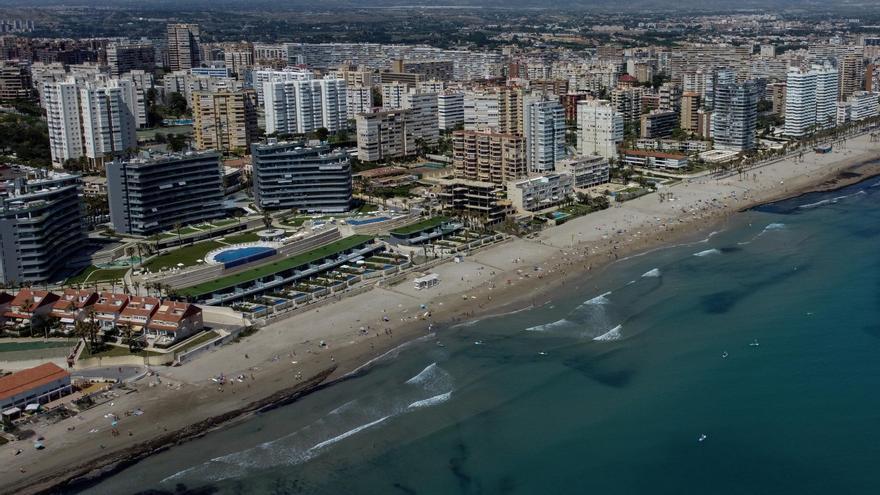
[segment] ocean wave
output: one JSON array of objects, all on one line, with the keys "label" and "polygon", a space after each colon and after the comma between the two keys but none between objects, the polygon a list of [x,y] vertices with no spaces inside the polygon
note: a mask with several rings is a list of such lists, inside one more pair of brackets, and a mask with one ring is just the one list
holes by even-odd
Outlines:
[{"label": "ocean wave", "polygon": [[833,201],[829,199],[825,199],[817,202],[797,206],[799,207],[797,208],[804,209],[809,209],[814,208],[825,205],[825,204],[829,204]]},{"label": "ocean wave", "polygon": [[354,376],[364,370],[369,368],[377,363],[390,358],[396,358],[401,351],[416,343],[432,339],[436,336],[436,333],[432,332],[405,342],[366,362],[348,373],[345,374],[344,377]]},{"label": "ocean wave", "polygon": [[534,326],[526,328],[526,331],[533,332],[545,332],[553,329],[571,324],[569,320],[565,319],[561,319],[553,322]]},{"label": "ocean wave", "polygon": [[770,231],[783,230],[787,226],[783,223],[769,223],[762,231],[762,233]]},{"label": "ocean wave", "polygon": [[436,395],[427,399],[416,401],[408,405],[407,409],[416,409],[425,407],[429,407],[441,404],[447,401],[451,397],[452,391]]},{"label": "ocean wave", "polygon": [[427,381],[432,378],[438,368],[437,363],[435,362],[429,365],[416,375],[411,378],[404,383],[408,384],[421,384]]},{"label": "ocean wave", "polygon": [[622,325],[618,325],[613,328],[607,332],[592,339],[595,341],[616,341],[621,339],[622,335],[621,331],[622,329]]},{"label": "ocean wave", "polygon": [[716,254],[721,254],[721,251],[713,248],[714,249],[710,249],[698,252],[693,254],[693,256],[699,257],[703,257]]},{"label": "ocean wave", "polygon": [[585,305],[600,305],[609,304],[610,300],[606,297],[612,294],[612,291],[607,291],[607,292],[588,300],[583,303]]},{"label": "ocean wave", "polygon": [[656,278],[661,276],[661,272],[658,268],[654,268],[650,270],[641,275],[642,278]]},{"label": "ocean wave", "polygon": [[359,426],[334,437],[319,443],[309,449],[310,452],[316,451],[336,443],[360,432],[377,425],[392,417],[390,414],[389,416],[385,416],[371,422]]}]

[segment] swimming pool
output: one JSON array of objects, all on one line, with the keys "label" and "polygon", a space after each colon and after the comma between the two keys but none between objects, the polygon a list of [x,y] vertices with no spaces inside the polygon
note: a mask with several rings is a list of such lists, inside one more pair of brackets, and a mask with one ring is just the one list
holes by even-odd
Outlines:
[{"label": "swimming pool", "polygon": [[388,217],[372,217],[374,218],[358,219],[347,219],[347,223],[351,225],[363,225],[385,221],[389,219]]},{"label": "swimming pool", "polygon": [[229,268],[252,262],[261,259],[274,255],[277,251],[274,248],[266,246],[249,246],[245,247],[234,247],[223,250],[213,255],[213,261],[224,264],[225,268]]}]

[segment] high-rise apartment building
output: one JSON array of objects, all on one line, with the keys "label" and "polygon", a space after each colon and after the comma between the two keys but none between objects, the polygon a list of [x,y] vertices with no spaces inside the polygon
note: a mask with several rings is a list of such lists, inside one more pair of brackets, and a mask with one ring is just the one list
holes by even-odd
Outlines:
[{"label": "high-rise apartment building", "polygon": [[530,172],[542,173],[554,170],[556,162],[566,157],[566,128],[564,108],[558,100],[543,100],[531,98],[527,98],[523,108],[524,120],[523,129],[526,140],[527,164]]},{"label": "high-rise apartment building", "polygon": [[145,236],[160,232],[172,230],[176,225],[185,225],[198,223],[223,216],[223,177],[219,152],[189,152],[184,154],[153,155],[145,154],[136,158],[108,163],[106,167],[108,194],[111,219],[114,230],[121,233]]},{"label": "high-rise apartment building", "polygon": [[493,183],[500,185],[526,177],[528,173],[525,138],[517,135],[494,133],[486,131],[465,131],[453,132],[453,165],[455,176],[464,179]]},{"label": "high-rise apartment building", "polygon": [[753,82],[748,82],[741,84],[723,84],[715,87],[714,94],[714,107],[712,115],[712,137],[717,149],[736,151],[746,151],[755,149],[756,145],[757,104],[758,98],[757,88]]},{"label": "high-rise apartment building", "polygon": [[265,87],[266,82],[308,81],[315,79],[315,74],[311,71],[305,69],[295,68],[286,68],[281,70],[269,69],[254,70],[252,73],[252,84],[253,88],[256,92],[258,104],[262,106],[264,102],[263,92]]},{"label": "high-rise apartment building", "polygon": [[0,62],[0,103],[11,102],[17,100],[25,100],[30,99],[33,95],[30,70],[28,64],[19,62],[9,61]]},{"label": "high-rise apartment building", "polygon": [[93,80],[79,81],[72,77],[60,82],[49,82],[43,85],[43,103],[46,108],[52,161],[55,166],[61,166],[66,161],[87,157],[91,166],[96,167],[102,165],[105,159],[136,148],[137,142],[136,133],[138,105],[143,105],[143,100],[138,97],[131,81],[121,79]]},{"label": "high-rise apartment building", "polygon": [[410,111],[407,117],[407,126],[417,144],[422,144],[430,146],[438,143],[439,137],[438,98],[437,93],[427,93],[411,91],[404,96],[403,103],[403,108]]},{"label": "high-rise apartment building", "polygon": [[347,127],[348,112],[347,85],[343,79],[306,79],[308,80],[268,81],[263,83],[263,98],[267,134],[305,134],[323,127],[331,132],[336,132]]},{"label": "high-rise apartment building", "polygon": [[252,43],[233,43],[223,45],[224,66],[229,70],[232,76],[240,80],[244,78],[245,74],[254,64],[254,52]]},{"label": "high-rise apartment building", "polygon": [[404,98],[414,86],[409,84],[397,82],[391,82],[381,84],[382,104],[382,110],[394,110],[404,108]]},{"label": "high-rise apartment building", "polygon": [[353,86],[349,85],[346,90],[347,106],[347,115],[349,120],[355,119],[356,115],[360,113],[371,112],[373,107],[372,88],[368,86]]},{"label": "high-rise apartment building", "polygon": [[[82,251],[88,243],[83,217],[83,206],[80,197],[81,182],[79,176],[51,171],[21,168],[0,173],[7,180],[0,184],[0,282],[7,284],[27,282],[57,282],[64,270],[80,260]],[[89,263],[86,255],[83,262]]]},{"label": "high-rise apartment building", "polygon": [[855,53],[848,53],[838,59],[838,101],[846,101],[854,92],[862,90],[865,83],[865,72],[864,55]]},{"label": "high-rise apartment building", "polygon": [[156,51],[155,46],[149,42],[118,42],[109,44],[106,49],[107,59],[107,65],[110,67],[110,76],[118,76],[134,70],[152,71],[156,65],[155,53]]},{"label": "high-rise apartment building", "polygon": [[198,24],[169,24],[167,27],[167,40],[168,62],[169,69],[172,71],[189,69],[200,66],[200,30]]},{"label": "high-rise apartment building", "polygon": [[348,211],[351,205],[352,195],[352,177],[349,157],[343,150],[333,150],[327,145],[311,147],[304,146],[303,143],[279,143],[271,142],[267,144],[256,144],[252,148],[253,167],[254,197],[257,205],[263,209],[292,209],[304,212],[316,212],[335,213]]},{"label": "high-rise apartment building", "polygon": [[681,100],[680,123],[680,128],[685,131],[694,132],[698,129],[698,112],[700,108],[700,95],[696,92],[683,92]]},{"label": "high-rise apartment building", "polygon": [[623,118],[609,102],[604,100],[579,101],[577,118],[578,122],[578,131],[577,142],[578,153],[582,155],[598,155],[610,159],[617,157],[619,144],[624,140],[624,123]]},{"label": "high-rise apartment building", "polygon": [[416,155],[417,149],[413,133],[408,126],[409,115],[412,110],[400,109],[401,110],[384,111],[360,114],[356,116],[358,158],[362,161],[377,161]]},{"label": "high-rise apartment building", "polygon": [[439,129],[446,131],[453,130],[464,124],[464,93],[445,91],[438,94],[438,121]]},{"label": "high-rise apartment building", "polygon": [[785,134],[790,136],[797,137],[805,135],[820,129],[834,126],[836,121],[838,89],[838,71],[828,65],[822,66],[817,65],[808,70],[804,70],[797,68],[791,68],[787,74],[785,100]]},{"label": "high-rise apartment building", "polygon": [[196,148],[200,150],[214,149],[227,154],[233,151],[248,153],[251,144],[255,141],[257,134],[256,95],[253,90],[242,90],[233,92],[194,92],[193,98],[194,136]]},{"label": "high-rise apartment building", "polygon": [[481,91],[477,92],[471,91],[465,93],[463,102],[464,124],[465,130],[486,130],[494,132],[519,134],[523,133],[523,105],[525,97],[524,90],[517,88],[504,88],[499,90],[485,92]]}]

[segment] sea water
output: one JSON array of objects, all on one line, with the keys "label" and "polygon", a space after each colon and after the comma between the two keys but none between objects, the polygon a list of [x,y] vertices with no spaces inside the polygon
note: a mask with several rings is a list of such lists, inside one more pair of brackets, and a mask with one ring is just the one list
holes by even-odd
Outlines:
[{"label": "sea water", "polygon": [[87,493],[410,494],[682,494],[686,493],[753,494],[880,493],[880,392],[880,189],[873,180],[830,193],[816,193],[761,207],[737,216],[725,230],[701,242],[664,249],[616,263],[600,275],[586,276],[543,306],[436,331],[378,360],[356,377],[248,421],[156,455],[88,489]]}]

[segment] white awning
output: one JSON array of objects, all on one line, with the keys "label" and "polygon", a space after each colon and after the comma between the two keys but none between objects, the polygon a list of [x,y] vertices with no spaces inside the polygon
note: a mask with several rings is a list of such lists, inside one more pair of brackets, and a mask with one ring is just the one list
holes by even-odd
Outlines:
[{"label": "white awning", "polygon": [[61,318],[60,321],[61,323],[70,324],[75,323],[75,320],[71,318]]},{"label": "white awning", "polygon": [[31,403],[33,404],[28,404],[25,408],[25,412],[30,412],[39,410],[40,406],[40,404],[36,403]]},{"label": "white awning", "polygon": [[22,411],[19,408],[15,407],[2,411],[2,415],[7,416],[11,416],[17,414],[18,414]]}]

